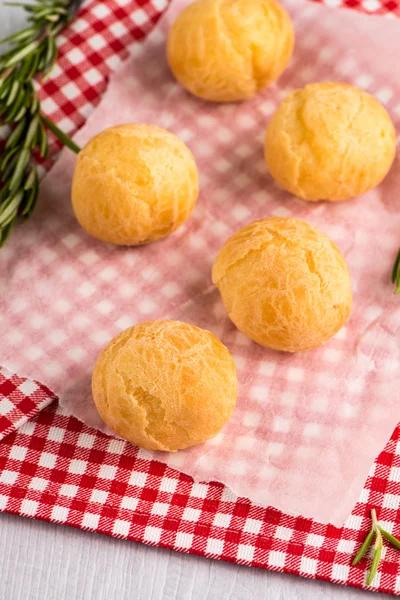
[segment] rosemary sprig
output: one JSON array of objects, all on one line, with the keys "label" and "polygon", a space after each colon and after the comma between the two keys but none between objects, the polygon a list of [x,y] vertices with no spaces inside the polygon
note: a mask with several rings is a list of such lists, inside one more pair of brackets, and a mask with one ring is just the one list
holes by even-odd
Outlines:
[{"label": "rosemary sprig", "polygon": [[371,585],[378,570],[383,548],[383,538],[386,538],[392,545],[398,549],[400,549],[400,541],[391,534],[382,528],[382,527],[377,519],[375,508],[371,510],[372,523],[372,527],[360,549],[352,562],[352,567],[359,563],[370,547],[375,536],[374,551],[373,558],[370,571],[367,580],[367,586]]},{"label": "rosemary sprig", "polygon": [[49,145],[48,130],[65,145],[75,152],[79,152],[79,147],[51,121],[41,113],[40,102],[32,79],[40,73],[43,81],[48,76],[57,58],[56,36],[68,23],[83,0],[35,0],[30,3],[9,1],[8,5],[22,6],[28,15],[26,28],[7,37],[0,41],[0,45],[8,44],[8,48],[0,57],[0,122],[9,126],[10,131],[4,142],[3,151],[0,157],[0,247],[4,245],[19,217],[26,221],[32,213],[38,199],[39,183],[37,160],[48,156]]},{"label": "rosemary sprig", "polygon": [[376,537],[374,545],[374,553],[371,568],[367,580],[367,586],[371,585],[374,579],[378,569],[382,553],[383,543],[382,535],[379,528],[377,526],[376,531]]}]

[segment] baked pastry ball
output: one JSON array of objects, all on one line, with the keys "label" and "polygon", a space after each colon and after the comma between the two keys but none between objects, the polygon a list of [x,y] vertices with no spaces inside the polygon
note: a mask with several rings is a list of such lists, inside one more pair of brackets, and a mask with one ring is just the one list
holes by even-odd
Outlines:
[{"label": "baked pastry ball", "polygon": [[199,444],[217,435],[229,419],[235,406],[237,393],[237,378],[235,365],[229,350],[210,332],[182,322],[167,320],[158,320],[141,323],[124,331],[113,339],[99,357],[94,370],[92,381],[93,398],[99,413],[106,424],[117,434],[130,442],[148,449],[168,451],[174,451]]},{"label": "baked pastry ball", "polygon": [[394,127],[386,110],[373,96],[351,85],[325,82],[311,84],[288,95],[279,106],[268,125],[265,141],[265,152],[266,162],[272,176],[284,189],[305,200],[312,201],[322,200],[337,201],[346,200],[364,193],[379,184],[387,174],[394,160],[396,148],[396,139]]},{"label": "baked pastry ball", "polygon": [[323,344],[343,326],[351,311],[352,297],[350,276],[344,258],[330,238],[308,223],[296,219],[280,218],[268,218],[250,224],[236,233],[224,244],[215,261],[212,273],[213,282],[219,289],[222,299],[231,319],[238,329],[263,346],[283,351],[294,352],[308,349]]},{"label": "baked pastry ball", "polygon": [[169,33],[167,50],[169,65],[176,79],[190,92],[203,99],[220,102],[238,101],[248,99],[277,79],[286,67],[292,55],[294,43],[294,34],[290,17],[282,6],[274,0],[198,0],[184,9],[173,24]]},{"label": "baked pastry ball", "polygon": [[125,124],[108,128],[90,140],[78,155],[72,186],[72,203],[75,214],[81,226],[93,237],[117,245],[139,245],[155,241],[172,233],[187,219],[194,207],[198,194],[198,176],[195,161],[187,146],[175,135],[154,125],[136,124]]}]

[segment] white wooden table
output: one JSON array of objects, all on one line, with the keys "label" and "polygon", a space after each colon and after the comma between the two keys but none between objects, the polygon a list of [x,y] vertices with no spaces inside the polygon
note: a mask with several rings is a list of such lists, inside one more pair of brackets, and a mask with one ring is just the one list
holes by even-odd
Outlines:
[{"label": "white wooden table", "polygon": [[[0,514],[0,600],[226,600],[354,600],[367,597],[368,593],[349,588],[251,568],[244,567],[127,542],[64,527],[8,515]],[[0,8],[0,38],[23,26],[23,15],[19,9],[6,7],[1,1]],[[383,593],[372,596],[377,600],[383,600]]]}]

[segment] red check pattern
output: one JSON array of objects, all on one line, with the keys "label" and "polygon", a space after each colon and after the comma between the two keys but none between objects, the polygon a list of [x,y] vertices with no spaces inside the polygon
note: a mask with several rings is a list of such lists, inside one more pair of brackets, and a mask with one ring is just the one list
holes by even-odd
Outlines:
[{"label": "red check pattern", "polygon": [[[400,427],[396,429],[391,439],[373,466],[359,502],[343,528],[337,528],[308,519],[286,515],[273,508],[262,508],[243,498],[237,498],[226,488],[218,483],[199,484],[165,465],[148,459],[144,451],[91,429],[64,413],[51,393],[41,385],[0,370],[0,510],[208,557],[365,588],[366,560],[351,568],[351,559],[368,530],[370,509],[375,506],[386,529],[399,536],[400,478]],[[132,43],[143,38],[157,21],[170,0],[93,0],[86,3],[60,40],[60,56],[52,77],[41,89],[43,111],[69,133],[73,133],[83,123],[99,100],[106,86],[108,73],[119,65]],[[385,547],[380,571],[372,589],[400,595],[400,576],[397,551]],[[352,8],[371,13],[399,13],[398,2],[375,0],[322,0],[326,5]]]},{"label": "red check pattern", "polygon": [[396,0],[312,0],[333,8],[346,8],[360,11],[366,13],[366,14],[400,16],[399,2]]},{"label": "red check pattern", "polygon": [[[235,497],[230,490],[218,483],[198,484],[189,477],[162,464],[146,458],[146,453],[123,441],[112,438],[89,428],[63,412],[49,392],[38,384],[29,383],[4,371],[0,375],[0,410],[15,405],[0,422],[0,436],[5,436],[0,444],[0,510],[15,514],[58,523],[193,554],[360,587],[365,587],[366,563],[365,559],[356,567],[350,567],[351,561],[370,525],[369,510],[377,506],[379,517],[389,531],[399,535],[400,475],[400,428],[396,429],[389,443],[377,460],[366,483],[361,499],[343,528],[337,528],[308,519],[286,515],[273,508],[263,508],[251,503],[248,499]],[[397,551],[385,547],[380,573],[374,583],[374,589],[400,595],[400,576]],[[30,411],[23,425],[17,413],[22,405]],[[15,416],[15,431],[6,435]]]},{"label": "red check pattern", "polygon": [[40,89],[40,95],[43,112],[54,121],[68,134],[72,134],[81,126],[98,103],[107,84],[109,72],[117,68],[128,54],[132,44],[143,39],[151,30],[169,4],[170,0],[91,0],[85,2],[78,15],[58,38],[59,56],[51,76]]}]

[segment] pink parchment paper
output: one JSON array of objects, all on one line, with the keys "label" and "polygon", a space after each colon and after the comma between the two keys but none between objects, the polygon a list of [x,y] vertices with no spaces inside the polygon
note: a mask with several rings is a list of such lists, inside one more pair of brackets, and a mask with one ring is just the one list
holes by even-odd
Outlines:
[{"label": "pink parchment paper", "polygon": [[[340,80],[351,82],[375,94],[388,107],[398,127],[400,110],[400,80],[397,73],[400,53],[400,25],[395,21],[334,10],[296,0],[285,2],[294,19],[297,37],[294,59],[279,83],[247,103],[227,105],[207,104],[187,94],[171,77],[165,59],[166,32],[173,18],[187,1],[176,0],[167,14],[144,44],[135,46],[133,55],[112,79],[102,102],[75,140],[81,145],[106,126],[131,121],[153,123],[167,128],[182,138],[192,150],[200,171],[201,193],[196,210],[186,225],[168,239],[144,248],[115,248],[92,239],[76,224],[70,205],[70,185],[76,157],[66,150],[43,184],[41,200],[35,216],[15,234],[0,255],[0,363],[22,375],[38,379],[55,392],[66,409],[95,427],[102,427],[91,400],[89,378],[98,353],[115,334],[138,321],[166,317],[188,321],[212,330],[233,352],[240,379],[238,403],[233,418],[217,438],[199,447],[175,454],[152,453],[154,457],[201,480],[220,480],[236,493],[283,510],[341,524],[358,498],[370,466],[399,421],[400,299],[394,297],[389,274],[400,239],[400,201],[399,168],[397,160],[384,185],[363,197],[343,204],[307,204],[276,188],[267,172],[263,157],[263,137],[268,120],[280,100],[291,90],[316,80]],[[231,325],[210,277],[213,259],[228,235],[253,220],[271,215],[294,216],[310,221],[332,237],[347,258],[354,286],[354,311],[347,326],[322,348],[294,355],[271,352],[251,342]]]}]

